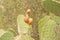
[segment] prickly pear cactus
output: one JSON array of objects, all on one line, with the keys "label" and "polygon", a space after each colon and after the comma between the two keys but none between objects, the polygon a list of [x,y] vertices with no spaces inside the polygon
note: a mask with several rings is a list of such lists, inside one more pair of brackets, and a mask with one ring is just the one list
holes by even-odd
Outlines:
[{"label": "prickly pear cactus", "polygon": [[0,40],[14,40],[14,38],[16,35],[14,31],[12,30],[8,30],[10,31],[6,31],[0,38]]},{"label": "prickly pear cactus", "polygon": [[28,24],[24,22],[25,15],[24,17],[24,15],[18,15],[17,20],[18,30],[19,34],[24,34],[29,32],[31,28],[31,25]]},{"label": "prickly pear cactus", "polygon": [[40,20],[38,24],[38,28],[40,40],[56,40],[56,34],[54,30],[54,29],[57,25],[55,21],[50,18],[50,16],[46,16]]},{"label": "prickly pear cactus", "polygon": [[18,32],[21,37],[18,39],[23,40],[34,40],[30,35],[30,34],[32,30],[32,29],[31,25],[30,25],[25,22],[24,21],[25,16],[23,15],[18,15],[17,19],[18,31]]},{"label": "prickly pear cactus", "polygon": [[45,0],[43,3],[45,9],[46,9],[51,12],[56,14],[56,15],[60,13],[60,3],[53,1],[49,0]]},{"label": "prickly pear cactus", "polygon": [[21,39],[19,40],[35,40],[29,35],[25,35],[21,36]]}]

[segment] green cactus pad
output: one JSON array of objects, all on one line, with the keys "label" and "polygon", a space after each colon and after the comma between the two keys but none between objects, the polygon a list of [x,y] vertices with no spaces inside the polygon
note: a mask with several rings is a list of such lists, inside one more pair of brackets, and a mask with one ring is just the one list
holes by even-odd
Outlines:
[{"label": "green cactus pad", "polygon": [[6,32],[0,37],[0,40],[14,40],[14,37],[17,36],[13,34],[16,34],[11,30],[10,30]]},{"label": "green cactus pad", "polygon": [[24,20],[25,16],[23,15],[18,15],[17,20],[17,21],[18,30],[19,34],[29,33],[27,32],[30,31],[31,25],[27,24]]},{"label": "green cactus pad", "polygon": [[47,0],[43,2],[44,8],[53,13],[58,13],[59,15],[60,11],[60,3],[58,3],[54,1]]},{"label": "green cactus pad", "polygon": [[[57,25],[55,21],[50,19],[51,18],[47,18],[50,16],[46,16],[40,20],[38,26],[38,28],[40,40],[55,40],[56,38],[55,39],[56,35],[56,34],[54,30],[54,27],[58,26]],[[47,21],[47,19],[48,19],[48,20]],[[45,20],[45,21],[44,22],[44,20]]]},{"label": "green cactus pad", "polygon": [[35,40],[29,35],[22,35],[20,40]]}]

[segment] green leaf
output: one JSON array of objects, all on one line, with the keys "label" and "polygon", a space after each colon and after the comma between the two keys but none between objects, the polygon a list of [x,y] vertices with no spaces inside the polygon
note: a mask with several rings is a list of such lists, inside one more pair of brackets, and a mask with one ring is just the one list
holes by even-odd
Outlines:
[{"label": "green leaf", "polygon": [[43,2],[43,4],[45,8],[46,9],[51,12],[54,13],[58,13],[59,15],[60,11],[60,4],[54,1],[51,1],[47,0]]},{"label": "green leaf", "polygon": [[[46,20],[46,19],[48,19],[48,17],[46,17],[46,18],[45,17],[40,20],[41,21],[42,20],[42,22],[39,22],[39,24],[38,24],[39,37],[40,37],[40,40],[55,40],[56,39],[56,34],[54,30],[54,27],[56,27],[58,25],[56,23],[54,20],[52,20],[49,18],[49,20]],[[43,21],[42,19],[44,19]],[[44,22],[46,22],[44,23]],[[45,19],[44,18],[45,18]],[[45,21],[44,20],[45,20]]]},{"label": "green leaf", "polygon": [[1,36],[0,39],[1,40],[14,40],[15,34],[14,36],[15,33],[11,30],[8,31]]}]

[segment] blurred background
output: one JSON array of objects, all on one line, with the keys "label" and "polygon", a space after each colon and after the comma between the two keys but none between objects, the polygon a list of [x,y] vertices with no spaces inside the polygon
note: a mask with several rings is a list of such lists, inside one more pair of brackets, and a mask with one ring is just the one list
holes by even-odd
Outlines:
[{"label": "blurred background", "polygon": [[[43,17],[46,15],[49,15],[49,11],[44,8],[43,3],[44,0],[0,0],[0,29],[8,30],[6,29],[11,28],[13,28],[17,33],[17,16],[21,14],[25,15],[25,11],[28,9],[31,9],[31,14],[29,16],[33,18],[33,24],[32,25],[33,29],[33,33],[31,35],[35,40],[39,40],[38,29],[38,21]],[[56,14],[56,15],[60,16],[60,14]],[[60,0],[56,0],[57,1],[59,2]],[[59,28],[59,30],[60,30],[60,29]],[[59,33],[59,35],[60,35],[60,34]],[[59,37],[60,39],[60,36]],[[54,0],[54,1],[55,1],[55,0]]]}]

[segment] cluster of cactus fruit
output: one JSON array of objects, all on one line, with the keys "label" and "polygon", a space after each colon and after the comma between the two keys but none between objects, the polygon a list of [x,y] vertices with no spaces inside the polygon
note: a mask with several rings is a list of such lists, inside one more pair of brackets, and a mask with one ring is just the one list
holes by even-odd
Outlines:
[{"label": "cluster of cactus fruit", "polygon": [[[32,18],[25,17],[24,20],[25,22],[31,25],[33,20]],[[29,8],[26,12],[27,16],[28,15],[30,14],[30,10]]]}]

